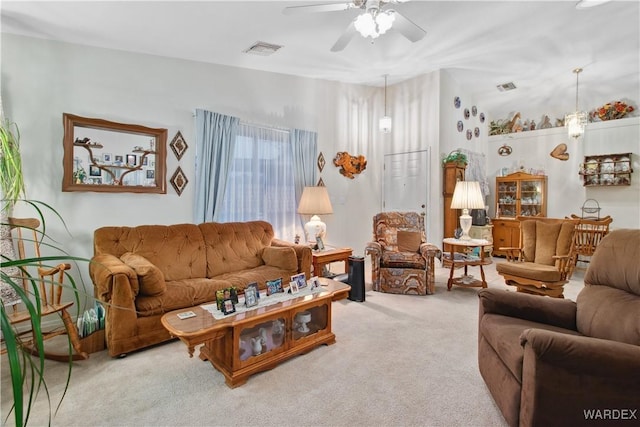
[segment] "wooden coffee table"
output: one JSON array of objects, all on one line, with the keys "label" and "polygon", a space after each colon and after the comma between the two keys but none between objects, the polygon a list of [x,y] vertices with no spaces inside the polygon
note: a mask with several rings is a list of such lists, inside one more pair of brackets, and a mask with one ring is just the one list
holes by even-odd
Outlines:
[{"label": "wooden coffee table", "polygon": [[[197,345],[201,345],[199,357],[203,360],[207,360],[224,375],[226,384],[231,388],[244,384],[250,376],[258,372],[270,369],[282,362],[324,344],[329,345],[335,343],[335,335],[331,329],[331,302],[346,298],[350,289],[349,285],[326,278],[319,278],[321,285],[321,291],[218,319],[199,306],[173,311],[165,314],[160,320],[171,335],[178,338],[186,344],[191,358]],[[197,316],[181,320],[177,314],[193,311]]]}]

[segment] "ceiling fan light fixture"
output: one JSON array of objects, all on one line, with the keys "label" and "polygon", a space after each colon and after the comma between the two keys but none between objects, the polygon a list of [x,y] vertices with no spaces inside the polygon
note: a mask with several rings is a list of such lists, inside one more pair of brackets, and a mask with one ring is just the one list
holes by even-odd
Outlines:
[{"label": "ceiling fan light fixture", "polygon": [[359,15],[354,21],[354,25],[357,31],[364,37],[370,37],[374,39],[385,33],[391,28],[395,19],[395,15],[392,11],[386,12],[380,12],[376,10],[371,10]]},{"label": "ceiling fan light fixture", "polygon": [[392,118],[387,115],[387,81],[388,75],[384,75],[385,80],[384,87],[384,115],[379,121],[379,131],[383,133],[390,133],[392,129]]}]

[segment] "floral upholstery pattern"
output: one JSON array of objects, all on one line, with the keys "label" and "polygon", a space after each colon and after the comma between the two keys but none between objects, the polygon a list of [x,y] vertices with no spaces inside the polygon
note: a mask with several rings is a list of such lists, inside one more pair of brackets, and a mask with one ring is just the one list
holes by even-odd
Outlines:
[{"label": "floral upholstery pattern", "polygon": [[[365,254],[371,255],[373,291],[406,294],[426,295],[435,293],[434,257],[440,257],[441,253],[438,247],[426,242],[424,214],[413,212],[384,212],[373,216],[373,240],[366,245]],[[419,233],[421,242],[417,251],[413,252],[403,251],[398,251],[398,230]]]}]

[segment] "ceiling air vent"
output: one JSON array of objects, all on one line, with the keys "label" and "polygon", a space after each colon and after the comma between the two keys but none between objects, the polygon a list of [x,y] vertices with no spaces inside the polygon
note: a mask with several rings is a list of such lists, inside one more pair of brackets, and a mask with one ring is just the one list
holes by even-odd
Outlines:
[{"label": "ceiling air vent", "polygon": [[517,87],[515,85],[513,82],[510,82],[506,83],[497,85],[497,89],[501,92],[513,90]]},{"label": "ceiling air vent", "polygon": [[283,46],[258,41],[250,47],[244,50],[243,52],[253,54],[264,56],[268,56],[274,53]]}]

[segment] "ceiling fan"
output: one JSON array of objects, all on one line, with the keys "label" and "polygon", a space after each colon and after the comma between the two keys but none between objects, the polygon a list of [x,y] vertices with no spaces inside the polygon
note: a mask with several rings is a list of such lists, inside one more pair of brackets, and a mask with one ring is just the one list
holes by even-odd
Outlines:
[{"label": "ceiling fan", "polygon": [[287,7],[283,10],[283,14],[289,14],[338,11],[354,9],[360,9],[365,11],[354,19],[332,47],[330,51],[337,52],[343,50],[353,37],[358,33],[365,37],[370,37],[374,39],[383,34],[392,27],[413,43],[425,37],[426,31],[395,10],[384,8],[389,4],[403,3],[410,0],[353,0],[346,3],[334,3]]}]

